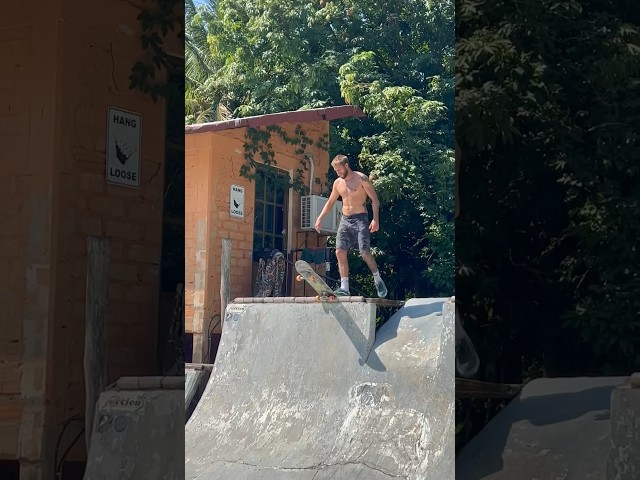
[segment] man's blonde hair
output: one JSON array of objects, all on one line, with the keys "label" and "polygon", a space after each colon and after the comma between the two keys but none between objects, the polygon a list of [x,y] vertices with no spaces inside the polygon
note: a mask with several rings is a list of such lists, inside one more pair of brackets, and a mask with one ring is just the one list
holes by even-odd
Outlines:
[{"label": "man's blonde hair", "polygon": [[340,164],[347,165],[348,163],[348,157],[344,155],[340,154],[337,154],[333,159],[331,163],[331,165],[335,165]]}]

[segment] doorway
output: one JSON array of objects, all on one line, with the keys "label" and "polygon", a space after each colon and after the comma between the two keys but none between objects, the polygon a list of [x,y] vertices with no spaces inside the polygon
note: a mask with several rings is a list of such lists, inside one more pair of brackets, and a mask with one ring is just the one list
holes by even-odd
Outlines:
[{"label": "doorway", "polygon": [[[257,169],[255,179],[255,199],[253,241],[253,250],[252,291],[256,293],[257,283],[256,279],[261,259],[268,260],[277,251],[286,256],[287,249],[289,206],[290,176],[289,172],[272,166],[260,165]],[[286,283],[286,278],[283,283],[283,288]]]}]

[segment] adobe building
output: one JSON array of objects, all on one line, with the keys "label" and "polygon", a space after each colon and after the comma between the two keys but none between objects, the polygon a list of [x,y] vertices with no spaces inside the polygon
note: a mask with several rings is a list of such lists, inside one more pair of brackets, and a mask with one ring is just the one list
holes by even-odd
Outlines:
[{"label": "adobe building", "polygon": [[[57,478],[58,465],[64,463],[63,479],[81,478],[86,456],[84,424],[85,406],[84,356],[87,277],[87,243],[90,235],[109,243],[108,271],[107,328],[108,383],[124,376],[162,375],[161,357],[177,285],[183,281],[183,176],[184,168],[183,101],[170,105],[162,96],[155,104],[150,96],[128,86],[133,63],[150,56],[141,46],[142,24],[137,18],[143,5],[154,9],[154,2],[57,0],[49,2],[6,2],[0,22],[0,131],[1,137],[0,202],[2,210],[0,233],[0,475],[3,480],[41,480]],[[172,79],[183,82],[185,49],[175,30],[164,39],[165,50],[176,63]],[[163,245],[171,246],[171,237],[179,260],[163,253]],[[167,191],[170,180],[177,188]]]},{"label": "adobe building", "polygon": [[[364,113],[353,105],[287,112],[187,126],[185,130],[185,189],[185,324],[187,359],[195,363],[212,363],[221,331],[221,280],[223,239],[228,239],[231,245],[229,299],[255,296],[257,288],[256,280],[260,258],[267,258],[275,249],[285,255],[287,262],[280,296],[303,296],[315,294],[305,284],[296,282],[293,264],[306,251],[324,248],[330,235],[334,234],[340,219],[338,202],[333,213],[325,219],[320,235],[313,230],[315,220],[328,196],[327,176],[330,166],[328,143],[329,121],[349,117],[364,117]],[[266,167],[259,146],[251,137],[256,130],[264,132],[271,130],[269,141],[274,163]],[[247,162],[247,154],[257,163],[254,181],[240,174]],[[302,190],[282,186],[278,179],[295,180],[298,171],[301,175]],[[291,142],[291,138],[301,138],[304,134],[310,141],[303,154],[295,151],[301,147]],[[322,259],[313,265],[321,273],[325,273],[325,263]],[[302,212],[303,197],[306,208]]]}]

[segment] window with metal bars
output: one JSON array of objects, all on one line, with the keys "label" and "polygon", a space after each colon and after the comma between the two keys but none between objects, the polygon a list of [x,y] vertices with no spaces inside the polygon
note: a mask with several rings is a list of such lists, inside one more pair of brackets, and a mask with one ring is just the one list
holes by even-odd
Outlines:
[{"label": "window with metal bars", "polygon": [[289,186],[289,176],[286,172],[270,166],[261,166],[257,169],[255,181],[255,201],[253,246],[254,260],[274,249],[284,252],[286,248],[286,236],[287,202]]}]

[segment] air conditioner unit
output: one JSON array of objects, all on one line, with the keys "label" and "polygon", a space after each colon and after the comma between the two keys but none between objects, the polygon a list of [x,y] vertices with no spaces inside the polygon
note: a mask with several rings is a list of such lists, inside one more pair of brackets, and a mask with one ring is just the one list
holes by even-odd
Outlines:
[{"label": "air conditioner unit", "polygon": [[[315,195],[301,196],[301,230],[314,230],[314,226],[317,218],[328,200],[328,198]],[[325,233],[336,234],[341,219],[342,211],[342,202],[336,201],[333,207],[327,215],[322,219],[321,226],[321,233]]]}]

